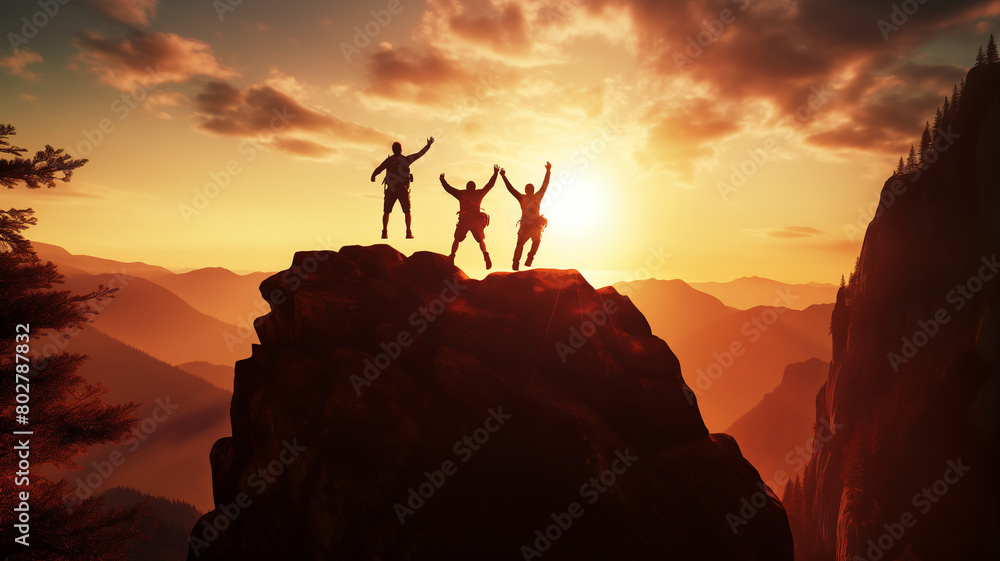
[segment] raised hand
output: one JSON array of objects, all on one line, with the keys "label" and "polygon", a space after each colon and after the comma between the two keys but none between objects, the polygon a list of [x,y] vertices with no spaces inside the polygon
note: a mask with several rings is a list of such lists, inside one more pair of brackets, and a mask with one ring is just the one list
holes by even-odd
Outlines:
[{"label": "raised hand", "polygon": [[547,161],[545,165],[547,172],[551,170],[551,163]]},{"label": "raised hand", "polygon": [[428,146],[434,143],[434,139],[433,137],[429,137],[427,140],[427,144]]},{"label": "raised hand", "polygon": [[494,167],[494,174],[499,173],[500,169],[499,165],[495,164]]},{"label": "raised hand", "polygon": [[440,175],[440,179],[443,180],[445,179],[445,173],[441,173]]},{"label": "raised hand", "polygon": [[505,173],[505,169],[501,168],[499,174],[500,172],[500,176],[505,178],[506,177]]}]

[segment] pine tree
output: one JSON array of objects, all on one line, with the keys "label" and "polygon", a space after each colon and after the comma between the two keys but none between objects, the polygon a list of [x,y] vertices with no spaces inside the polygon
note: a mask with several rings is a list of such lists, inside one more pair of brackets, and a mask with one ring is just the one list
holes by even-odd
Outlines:
[{"label": "pine tree", "polygon": [[909,172],[914,170],[918,168],[919,166],[914,146],[912,144],[906,162],[906,171]]},{"label": "pine tree", "polygon": [[957,119],[958,113],[959,111],[961,95],[957,83],[953,87],[951,106],[952,116],[953,120]]},{"label": "pine tree", "polygon": [[926,160],[932,149],[932,139],[929,122],[925,122],[925,128],[921,136],[919,152],[919,162],[922,168],[927,163]]},{"label": "pine tree", "polygon": [[945,127],[951,124],[952,111],[950,101],[946,95],[941,109],[942,115],[942,126]]},{"label": "pine tree", "polygon": [[[44,470],[72,467],[75,458],[92,446],[124,439],[135,424],[135,404],[107,405],[102,402],[103,386],[90,384],[76,372],[86,357],[62,352],[41,357],[39,336],[47,332],[71,335],[93,317],[85,302],[110,296],[113,291],[100,287],[94,292],[80,296],[52,288],[63,279],[52,262],[42,263],[22,232],[37,222],[31,209],[0,210],[0,330],[8,335],[0,338],[0,374],[8,381],[0,389],[0,469],[5,474],[15,474],[19,459],[15,453],[16,437],[12,431],[30,430],[30,486],[15,485],[15,479],[6,475],[0,481],[0,507],[7,517],[19,503],[19,492],[28,491],[30,508],[30,546],[34,559],[125,559],[128,543],[142,532],[138,522],[148,507],[144,504],[130,509],[105,509],[101,498],[79,499],[65,480],[53,481],[39,473]],[[22,184],[32,188],[67,180],[72,171],[86,163],[82,160],[73,160],[49,146],[30,160],[19,156],[27,150],[10,145],[6,139],[15,132],[11,125],[0,125],[0,151],[16,157],[0,160],[0,184],[12,188]],[[0,526],[0,556],[14,556],[25,551],[14,539],[19,535],[11,522]],[[15,393],[28,395],[27,403],[15,400]],[[30,336],[18,340],[15,334],[29,331]],[[15,383],[27,384],[27,392],[16,388]],[[16,418],[21,415],[27,416],[27,425]],[[17,355],[28,357],[28,362],[18,360]],[[27,406],[16,410],[18,403]]]},{"label": "pine tree", "polygon": [[933,138],[937,140],[938,131],[942,128],[943,124],[943,117],[940,107],[936,111],[935,119],[933,125]]},{"label": "pine tree", "polygon": [[986,56],[981,46],[979,49],[975,61],[974,67],[978,67],[985,66],[987,63]]},{"label": "pine tree", "polygon": [[996,43],[994,38],[991,33],[988,43],[986,51],[986,60],[987,64],[991,64],[995,63],[1000,62],[1000,56],[998,56],[998,52]]},{"label": "pine tree", "polygon": [[45,150],[37,151],[33,158],[25,158],[21,156],[28,150],[12,145],[8,142],[8,137],[16,134],[14,126],[7,124],[0,124],[0,152],[13,155],[14,159],[0,159],[0,186],[12,188],[18,183],[22,183],[30,189],[38,188],[42,186],[55,187],[56,179],[67,183],[71,178],[73,171],[87,163],[86,159],[73,159],[61,149],[55,149],[51,146],[46,145]]},{"label": "pine tree", "polygon": [[900,157],[898,165],[894,173],[894,175],[904,175],[906,172],[905,165],[902,157]]},{"label": "pine tree", "polygon": [[[849,287],[856,287],[855,281],[857,277],[860,264],[860,255],[856,257],[856,261],[853,269],[848,278],[847,285]],[[808,475],[808,469],[807,472]]]}]

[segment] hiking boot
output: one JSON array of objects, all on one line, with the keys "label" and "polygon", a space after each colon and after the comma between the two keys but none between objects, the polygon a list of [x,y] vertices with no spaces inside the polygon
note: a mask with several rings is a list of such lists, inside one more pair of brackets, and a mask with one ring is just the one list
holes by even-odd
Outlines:
[{"label": "hiking boot", "polygon": [[484,253],[484,259],[486,267],[487,270],[491,269],[492,265],[492,263],[490,257],[488,253]]},{"label": "hiking boot", "polygon": [[406,239],[414,239],[414,237],[411,230],[407,230],[406,235]]},{"label": "hiking boot", "polygon": [[383,229],[381,233],[381,239],[388,239],[387,230],[385,229]]},{"label": "hiking boot", "polygon": [[525,265],[526,267],[530,267],[532,265],[533,259],[534,256],[529,254],[526,259],[525,261]]},{"label": "hiking boot", "polygon": [[512,270],[517,271],[519,270],[519,264],[517,261],[513,261],[512,266]]}]

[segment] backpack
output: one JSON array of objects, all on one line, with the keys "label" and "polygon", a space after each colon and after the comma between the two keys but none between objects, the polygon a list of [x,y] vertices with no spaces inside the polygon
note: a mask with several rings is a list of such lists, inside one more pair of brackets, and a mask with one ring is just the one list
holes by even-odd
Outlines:
[{"label": "backpack", "polygon": [[384,183],[388,184],[391,178],[398,180],[402,180],[407,183],[413,181],[413,177],[410,171],[410,163],[407,157],[403,155],[390,155],[387,159],[388,163],[386,167],[386,173]]}]

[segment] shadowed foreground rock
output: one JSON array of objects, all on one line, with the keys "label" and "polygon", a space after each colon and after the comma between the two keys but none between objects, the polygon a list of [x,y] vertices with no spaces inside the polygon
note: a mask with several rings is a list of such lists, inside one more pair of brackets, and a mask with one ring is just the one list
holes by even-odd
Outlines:
[{"label": "shadowed foreground rock", "polygon": [[728,435],[709,435],[671,349],[652,334],[643,314],[612,288],[594,290],[576,271],[533,271],[471,280],[436,253],[416,253],[408,259],[386,245],[296,254],[291,268],[264,281],[260,290],[273,309],[256,326],[262,344],[237,365],[231,414],[234,436],[219,440],[211,452],[216,510],[203,517],[193,530],[189,559],[402,559],[406,560],[561,559],[791,559],[791,538],[785,512]]}]

